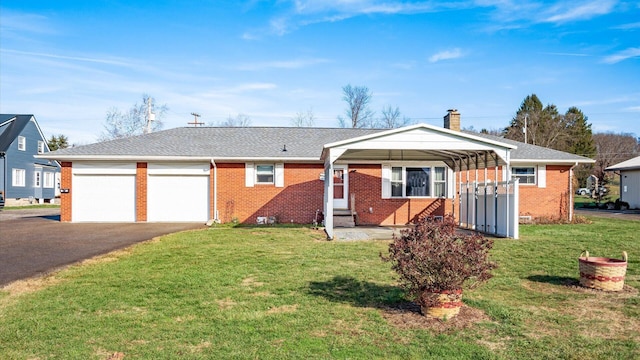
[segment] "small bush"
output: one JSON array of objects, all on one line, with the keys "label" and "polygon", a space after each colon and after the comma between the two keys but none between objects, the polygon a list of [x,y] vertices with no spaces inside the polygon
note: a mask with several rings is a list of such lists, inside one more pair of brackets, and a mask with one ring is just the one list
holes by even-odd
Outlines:
[{"label": "small bush", "polygon": [[496,268],[497,264],[489,260],[489,252],[493,245],[493,241],[478,234],[468,235],[456,233],[456,222],[452,216],[447,216],[441,221],[436,221],[433,217],[428,217],[419,222],[413,229],[403,230],[399,237],[394,236],[393,242],[389,245],[389,256],[381,258],[385,261],[390,261],[393,269],[399,274],[401,286],[413,300],[422,306],[430,306],[434,300],[431,293],[440,293],[462,289],[464,284],[468,288],[473,288],[493,277],[490,271]]}]

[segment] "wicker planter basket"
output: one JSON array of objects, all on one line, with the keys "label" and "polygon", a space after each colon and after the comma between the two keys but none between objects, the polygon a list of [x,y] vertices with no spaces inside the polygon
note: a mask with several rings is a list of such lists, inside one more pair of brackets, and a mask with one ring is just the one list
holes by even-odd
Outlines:
[{"label": "wicker planter basket", "polygon": [[621,291],[624,286],[624,281],[627,265],[627,253],[623,251],[623,260],[617,259],[598,257],[590,257],[588,252],[584,251],[579,258],[580,284],[583,286],[595,289],[607,291]]},{"label": "wicker planter basket", "polygon": [[425,316],[444,320],[446,319],[450,319],[458,315],[462,306],[462,290],[443,291],[438,293],[431,293],[435,297],[437,303],[431,306],[424,306],[421,308],[422,312]]}]

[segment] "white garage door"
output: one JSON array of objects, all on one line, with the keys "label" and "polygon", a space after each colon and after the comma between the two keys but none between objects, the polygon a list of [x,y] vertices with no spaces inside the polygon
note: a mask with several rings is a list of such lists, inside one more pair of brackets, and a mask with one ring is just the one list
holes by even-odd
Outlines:
[{"label": "white garage door", "polygon": [[209,176],[181,175],[149,175],[148,179],[147,202],[148,206],[147,215],[148,222],[206,222],[209,218]]},{"label": "white garage door", "polygon": [[135,222],[135,175],[106,175],[84,174],[74,174],[72,181],[72,222]]}]

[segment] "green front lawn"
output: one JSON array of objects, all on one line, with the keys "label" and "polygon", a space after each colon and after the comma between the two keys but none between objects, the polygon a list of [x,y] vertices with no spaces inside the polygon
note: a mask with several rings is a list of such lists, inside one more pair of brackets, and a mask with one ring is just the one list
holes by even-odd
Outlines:
[{"label": "green front lawn", "polygon": [[[640,357],[640,298],[636,289],[640,288],[640,243],[637,239],[639,222],[595,219],[593,224],[567,225],[522,225],[521,240],[497,239],[493,256],[501,265],[488,285],[465,293],[466,308],[459,318],[442,323],[424,320],[403,298],[388,264],[381,261],[378,253],[387,251],[387,241],[326,242],[320,232],[302,228],[217,228],[175,234],[72,267],[47,278],[15,283],[0,292],[0,359],[90,359],[257,358],[444,359],[522,358],[529,359],[630,359]],[[626,283],[632,287],[621,293],[605,293],[577,288],[577,257],[584,248],[596,256],[620,257],[620,250],[628,251],[630,259]]]}]

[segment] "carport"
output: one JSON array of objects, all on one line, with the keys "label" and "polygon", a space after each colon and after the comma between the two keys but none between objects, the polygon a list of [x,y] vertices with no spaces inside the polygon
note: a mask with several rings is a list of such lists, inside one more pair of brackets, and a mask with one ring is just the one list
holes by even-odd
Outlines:
[{"label": "carport", "polygon": [[[511,180],[510,165],[510,151],[517,146],[483,138],[458,131],[424,124],[419,124],[411,126],[395,129],[332,143],[325,145],[321,157],[324,162],[324,202],[325,228],[328,238],[334,238],[334,221],[335,195],[334,170],[341,168],[342,164],[355,163],[369,163],[382,164],[382,197],[386,198],[390,194],[385,194],[386,185],[391,181],[391,167],[385,164],[401,161],[410,162],[443,162],[448,168],[447,185],[449,189],[447,198],[452,200],[454,212],[461,227],[505,237],[518,238],[518,183]],[[480,171],[484,172],[484,182],[462,183],[462,172],[474,172],[477,180]]]}]

